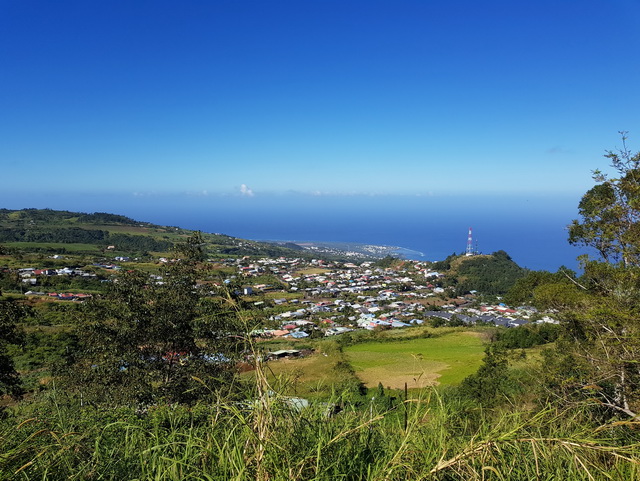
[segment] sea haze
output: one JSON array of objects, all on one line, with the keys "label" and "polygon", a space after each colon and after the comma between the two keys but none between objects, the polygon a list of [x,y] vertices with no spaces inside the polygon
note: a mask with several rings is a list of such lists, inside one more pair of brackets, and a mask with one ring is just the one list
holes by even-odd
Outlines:
[{"label": "sea haze", "polygon": [[453,253],[462,253],[466,250],[468,228],[473,228],[474,247],[482,254],[504,249],[520,265],[531,269],[556,271],[562,265],[575,269],[579,268],[576,258],[585,251],[571,246],[567,243],[567,226],[575,216],[577,198],[543,198],[494,197],[489,198],[374,196],[316,196],[289,195],[283,196],[201,198],[167,203],[155,201],[147,205],[138,202],[127,206],[126,210],[136,218],[149,221],[258,240],[303,241],[338,241],[402,247],[423,253],[412,257],[425,260],[440,260]]}]

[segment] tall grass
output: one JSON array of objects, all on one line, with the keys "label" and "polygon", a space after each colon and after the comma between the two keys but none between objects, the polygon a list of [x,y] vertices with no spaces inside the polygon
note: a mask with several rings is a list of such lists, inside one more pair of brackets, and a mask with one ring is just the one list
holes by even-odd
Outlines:
[{"label": "tall grass", "polygon": [[162,481],[203,480],[389,480],[640,480],[640,448],[637,421],[619,422],[598,426],[591,424],[588,405],[558,412],[551,407],[532,411],[505,409],[501,411],[483,410],[456,396],[454,390],[425,390],[421,396],[401,401],[387,411],[371,400],[359,405],[342,405],[342,411],[332,416],[335,406],[331,401],[303,407],[279,395],[258,363],[251,394],[244,403],[221,399],[209,405],[152,407],[143,413],[128,409],[104,412],[86,406],[81,408],[54,391],[47,400],[24,412],[25,420],[5,419],[0,426],[0,480],[153,480]]}]

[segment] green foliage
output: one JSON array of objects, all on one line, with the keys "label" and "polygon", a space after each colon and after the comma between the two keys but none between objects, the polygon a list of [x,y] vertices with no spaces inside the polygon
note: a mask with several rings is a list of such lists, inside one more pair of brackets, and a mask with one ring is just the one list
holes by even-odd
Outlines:
[{"label": "green foliage", "polygon": [[75,227],[41,227],[25,229],[0,228],[0,241],[9,242],[52,243],[110,245],[115,245],[119,251],[166,251],[172,247],[172,243],[164,240],[159,240],[146,235],[136,235],[117,233],[110,233],[106,230],[86,229]]},{"label": "green foliage", "polygon": [[[86,227],[78,227],[77,224],[94,224],[98,226],[140,226],[139,222],[124,216],[105,213],[84,214],[46,209],[26,209],[19,211],[12,211],[3,208],[0,212],[0,242],[54,243],[100,245],[98,246],[116,245],[119,251],[141,252],[150,251],[165,251],[173,247],[169,240],[159,239],[149,235],[135,235],[110,231],[105,229]],[[152,227],[152,224],[143,224],[147,227]]]},{"label": "green foliage", "polygon": [[455,252],[445,258],[445,260],[441,261],[433,262],[430,266],[432,270],[439,271],[445,271],[451,269],[451,264],[453,260],[459,257]]},{"label": "green foliage", "polygon": [[34,227],[21,229],[11,228],[0,228],[0,241],[5,242],[24,242],[45,243],[49,242],[68,243],[101,244],[106,243],[109,233],[104,230],[84,229],[76,227]]},{"label": "green foliage", "polygon": [[94,223],[130,225],[139,225],[139,222],[124,216],[106,213],[98,212],[91,214],[49,209],[37,209],[29,208],[20,210],[0,209],[0,223],[21,223],[26,225],[41,224],[68,224],[76,222],[83,223]]},{"label": "green foliage", "polygon": [[147,235],[137,235],[114,233],[110,233],[101,244],[105,244],[114,245],[118,251],[149,252],[147,251],[161,252],[167,251],[172,248],[173,244],[172,242],[164,240],[159,240]]},{"label": "green foliage", "polygon": [[524,305],[545,308],[550,307],[541,303],[541,293],[536,294],[538,287],[553,284],[565,286],[575,286],[571,279],[576,279],[576,273],[564,267],[560,267],[556,273],[551,273],[547,271],[527,271],[524,276],[516,280],[514,284],[504,296],[504,302],[510,305],[515,306]]},{"label": "green foliage", "polygon": [[64,301],[49,301],[35,303],[31,310],[31,315],[23,320],[24,325],[43,326],[54,326],[58,325],[71,326],[75,326],[80,322],[83,305],[79,303]]},{"label": "green foliage", "polygon": [[584,195],[579,205],[580,221],[574,221],[569,230],[569,241],[574,244],[592,247],[599,251],[602,262],[583,257],[584,275],[571,287],[558,288],[552,284],[546,286],[545,300],[548,305],[554,303],[565,328],[565,336],[559,344],[565,351],[549,357],[555,362],[550,366],[560,366],[547,379],[547,383],[559,390],[569,399],[587,393],[611,417],[621,415],[636,417],[640,411],[640,372],[637,367],[640,354],[640,153],[632,154],[625,146],[626,137],[623,132],[623,149],[606,155],[617,174],[613,179],[598,171],[594,172],[594,179],[598,184]]},{"label": "green foliage", "polygon": [[467,293],[472,290],[476,290],[486,295],[500,295],[505,293],[514,285],[517,280],[525,275],[527,271],[523,268],[519,267],[504,251],[498,251],[489,256],[474,256],[462,258],[456,274],[458,282],[455,287],[456,295],[461,295]]},{"label": "green foliage", "polygon": [[290,242],[286,242],[282,244],[283,247],[296,251],[302,251],[306,250],[301,246],[297,244]]},{"label": "green foliage", "polygon": [[81,291],[101,291],[104,287],[102,282],[103,278],[98,277],[94,278],[87,278],[79,276],[56,275],[50,276],[43,276],[38,276],[38,290],[42,290],[48,292],[68,291],[72,290]]},{"label": "green foliage", "polygon": [[74,218],[79,214],[67,211],[60,211],[49,209],[40,209],[29,208],[20,210],[0,209],[0,224],[9,221],[15,221],[25,223],[48,222],[60,222],[69,220]]},{"label": "green foliage", "polygon": [[175,249],[176,254],[180,257],[183,263],[187,262],[191,263],[204,261],[206,259],[205,244],[201,231],[196,231],[183,242],[176,244]]},{"label": "green foliage", "polygon": [[97,212],[92,214],[83,214],[78,216],[77,222],[82,223],[109,224],[136,225],[139,225],[140,223],[132,219],[125,216],[101,212]]},{"label": "green foliage", "polygon": [[366,394],[367,390],[363,383],[357,376],[354,369],[348,361],[343,359],[336,362],[332,368],[332,369],[337,375],[337,382],[333,385],[334,397],[336,397],[342,402],[360,402]]},{"label": "green foliage", "polygon": [[560,331],[560,327],[556,325],[547,323],[539,324],[526,325],[514,328],[501,329],[497,331],[496,340],[504,347],[508,349],[524,349],[553,342],[558,338]]},{"label": "green foliage", "polygon": [[[163,282],[154,282],[146,274],[135,271],[125,272],[113,283],[104,299],[97,299],[87,305],[84,323],[79,329],[81,351],[71,367],[60,372],[66,383],[91,402],[110,405],[165,402],[191,403],[208,396],[230,379],[235,349],[241,334],[233,304],[228,307],[203,297],[195,287],[196,275],[196,250],[190,253],[185,251],[185,258],[170,265],[163,274]],[[185,249],[192,249],[194,244],[186,244]]]},{"label": "green foliage", "polygon": [[611,178],[596,169],[593,176],[597,184],[584,195],[579,205],[580,220],[574,220],[569,227],[569,243],[576,245],[581,245],[595,248],[605,262],[622,262],[625,266],[640,265],[640,152],[634,154],[626,148],[626,134],[622,133],[623,149],[616,151],[608,151],[606,155],[616,173],[616,177]]},{"label": "green foliage", "polygon": [[[95,213],[91,214],[45,209],[30,209],[16,210],[0,209],[0,242],[19,244],[21,248],[33,252],[62,253],[81,250],[89,252],[93,250],[92,246],[103,247],[114,245],[118,253],[126,253],[138,256],[145,255],[150,252],[167,252],[173,248],[173,242],[177,237],[193,235],[193,232],[176,227],[159,226],[145,222],[139,222],[124,216],[106,213]],[[316,252],[310,252],[295,244],[280,245],[239,239],[223,234],[200,234],[204,243],[203,252],[211,257],[232,256],[254,256],[320,258],[346,260],[345,256],[338,254],[320,254]]]},{"label": "green foliage", "polygon": [[588,362],[576,353],[574,340],[567,337],[559,337],[554,348],[544,349],[542,353],[542,360],[538,378],[543,389],[540,393],[540,397],[537,401],[541,404],[548,402],[550,397],[555,403],[566,404],[580,402],[592,398],[594,391],[582,389],[586,386],[590,386],[589,380],[592,375],[592,369]]},{"label": "green foliage", "polygon": [[504,402],[514,391],[514,385],[510,376],[508,366],[509,366],[508,353],[504,346],[496,343],[493,343],[486,347],[483,363],[475,374],[469,376],[463,380],[460,386],[460,390],[463,395],[469,397],[479,404],[485,407],[493,407],[500,403]]},{"label": "green foliage", "polygon": [[49,370],[55,365],[64,363],[77,351],[77,336],[71,330],[58,330],[53,332],[49,332],[40,328],[25,333],[21,346],[14,347],[11,351],[17,366],[23,371],[30,370],[40,370],[45,369]]},{"label": "green foliage", "polygon": [[451,327],[463,327],[467,325],[456,315],[454,313],[448,321],[447,320],[446,326]]},{"label": "green foliage", "polygon": [[388,255],[383,258],[379,260],[377,260],[374,264],[375,266],[383,268],[388,268],[392,267],[401,261],[398,258],[391,256]]},{"label": "green foliage", "polygon": [[16,330],[16,325],[25,315],[25,308],[13,300],[5,299],[0,297],[0,397],[6,394],[16,397],[22,393],[22,390],[20,378],[14,366],[13,360],[8,353],[8,345],[22,342],[20,333]]},{"label": "green foliage", "polygon": [[584,378],[584,385],[592,386],[603,405],[609,408],[612,414],[619,413],[635,416],[640,410],[640,373],[637,368],[640,355],[640,268],[636,267],[611,266],[592,261],[585,266],[585,277],[590,285],[588,301],[579,307],[562,313],[574,356],[588,360],[589,373]]},{"label": "green foliage", "polygon": [[[52,481],[74,479],[149,479],[165,481],[180,481],[188,479],[219,480],[286,480],[317,481],[334,479],[404,481],[408,479],[441,480],[594,480],[626,481],[639,478],[638,447],[633,425],[628,423],[598,426],[579,410],[558,411],[548,406],[535,413],[512,411],[498,413],[482,409],[462,399],[432,391],[389,410],[381,408],[374,402],[357,409],[346,403],[340,411],[335,402],[314,404],[305,408],[295,407],[287,397],[259,392],[247,403],[233,403],[220,399],[215,403],[190,406],[153,406],[143,411],[124,408],[102,411],[79,405],[54,392],[38,405],[31,405],[19,418],[0,421],[0,479],[44,479]],[[407,413],[406,430],[401,414]]]},{"label": "green foliage", "polygon": [[0,296],[2,291],[15,290],[19,290],[21,287],[21,283],[16,271],[8,269],[0,269]]},{"label": "green foliage", "polygon": [[584,308],[588,302],[588,295],[578,286],[574,284],[569,284],[562,282],[542,285],[536,288],[534,295],[534,305],[548,310],[559,311],[571,310]]}]

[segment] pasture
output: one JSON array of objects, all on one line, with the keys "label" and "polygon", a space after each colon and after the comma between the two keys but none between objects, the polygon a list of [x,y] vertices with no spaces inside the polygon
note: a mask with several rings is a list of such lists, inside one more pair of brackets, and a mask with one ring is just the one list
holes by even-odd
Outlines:
[{"label": "pasture", "polygon": [[354,369],[357,376],[370,388],[382,383],[385,388],[402,389],[406,381],[409,388],[421,388],[429,386],[458,384],[467,376],[474,373],[480,367],[484,352],[485,344],[480,333],[472,331],[460,331],[456,330],[436,337],[382,342],[373,341],[347,347],[344,351],[349,362]]},{"label": "pasture", "polygon": [[94,244],[70,243],[42,242],[7,242],[3,243],[6,247],[16,249],[46,249],[51,250],[58,249],[62,252],[99,252],[101,246]]},{"label": "pasture", "polygon": [[[434,333],[434,337],[402,339],[409,333],[389,331],[346,347],[336,350],[336,341],[325,339],[313,342],[315,353],[302,359],[292,359],[272,361],[267,364],[269,373],[280,380],[284,379],[292,394],[312,396],[330,392],[332,387],[347,377],[355,376],[369,388],[375,388],[380,383],[389,388],[403,389],[405,381],[412,390],[429,386],[458,384],[467,376],[475,372],[481,364],[486,343],[482,332],[455,329],[429,330]],[[279,349],[284,347],[274,346]]]}]

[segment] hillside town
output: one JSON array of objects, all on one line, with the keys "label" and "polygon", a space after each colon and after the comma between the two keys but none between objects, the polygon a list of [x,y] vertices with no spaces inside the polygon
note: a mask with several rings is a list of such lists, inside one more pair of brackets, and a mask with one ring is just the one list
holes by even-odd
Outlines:
[{"label": "hillside town", "polygon": [[[507,306],[499,302],[485,302],[480,294],[473,290],[461,296],[456,296],[445,275],[435,270],[430,262],[406,260],[395,262],[393,266],[384,266],[378,261],[331,261],[320,259],[306,260],[302,258],[268,257],[259,258],[244,257],[207,261],[216,269],[217,275],[198,282],[198,287],[214,295],[222,288],[231,289],[261,321],[253,331],[254,335],[267,338],[299,339],[308,337],[333,336],[359,329],[376,330],[406,328],[427,323],[433,326],[492,325],[508,327],[516,327],[533,322],[540,323],[557,321],[528,306]],[[71,266],[55,268],[23,267],[17,271],[22,283],[28,290],[24,293],[29,296],[68,301],[84,301],[92,296],[81,292],[64,292],[42,288],[55,286],[49,278],[57,277],[104,283],[114,281],[123,264],[131,261],[128,257],[116,257],[92,265],[90,269]],[[163,283],[162,274],[149,274],[150,282]],[[155,262],[160,266],[172,261],[162,256]]]},{"label": "hillside town", "polygon": [[[242,284],[241,293],[247,301],[255,296],[262,298],[250,304],[267,312],[266,323],[269,327],[259,329],[253,332],[262,336],[300,338],[321,334],[327,336],[339,335],[357,329],[381,329],[404,328],[428,322],[433,325],[465,325],[482,324],[509,327],[516,327],[532,322],[557,322],[550,317],[541,315],[535,308],[523,306],[511,308],[501,303],[493,304],[483,303],[477,292],[472,291],[463,296],[453,297],[451,288],[446,286],[445,275],[431,269],[428,262],[402,261],[399,268],[383,268],[368,260],[359,264],[352,262],[328,262],[321,260],[305,261],[301,259],[264,258],[259,260],[243,259],[225,261],[237,269],[237,275],[224,281],[228,283]],[[266,276],[277,279],[277,284],[256,283]],[[269,294],[269,300],[262,299],[264,294]]]}]

